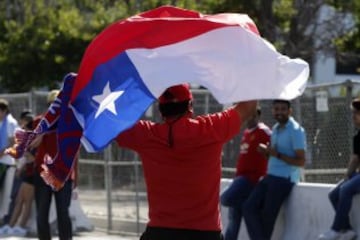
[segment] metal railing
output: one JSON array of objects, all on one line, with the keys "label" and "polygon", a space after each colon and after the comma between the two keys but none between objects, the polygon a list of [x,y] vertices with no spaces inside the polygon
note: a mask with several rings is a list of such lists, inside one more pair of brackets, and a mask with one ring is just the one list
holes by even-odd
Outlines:
[{"label": "metal railing", "polygon": [[[336,183],[343,175],[352,150],[352,137],[354,130],[349,106],[353,97],[357,96],[360,91],[360,82],[346,80],[348,81],[324,84],[309,85],[303,95],[292,102],[294,113],[294,118],[302,124],[305,129],[307,138],[307,160],[302,181],[326,183]],[[106,217],[106,228],[110,231],[127,231],[114,224],[115,219],[120,216],[119,211],[123,211],[122,206],[126,205],[132,212],[131,216],[137,233],[141,232],[142,224],[147,221],[146,204],[146,188],[142,172],[142,165],[136,154],[128,150],[121,149],[114,145],[110,145],[105,151],[97,153],[87,153],[83,148],[80,155],[79,190],[102,191],[104,200],[101,206],[103,213]],[[0,97],[8,100],[10,104],[10,110],[16,119],[23,109],[32,109],[34,113],[40,113],[46,110],[46,100],[47,92],[39,91],[14,94],[1,94]],[[193,89],[194,100],[194,113],[203,114],[220,111],[225,107],[218,103],[206,89]],[[241,133],[223,147],[223,177],[233,177],[240,143]],[[271,113],[271,101],[261,101],[262,113],[262,121],[271,127],[275,122]],[[143,118],[157,121],[161,120],[155,103],[145,114]],[[318,92],[325,93],[328,106],[322,106],[323,109],[318,109]]]}]

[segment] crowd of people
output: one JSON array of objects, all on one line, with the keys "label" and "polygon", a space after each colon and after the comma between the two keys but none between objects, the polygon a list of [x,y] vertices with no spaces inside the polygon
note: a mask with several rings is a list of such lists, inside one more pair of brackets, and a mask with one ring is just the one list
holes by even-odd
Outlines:
[{"label": "crowd of people", "polygon": [[[193,97],[188,83],[169,87],[158,99],[158,106],[163,121],[158,123],[146,120],[140,120],[132,127],[118,135],[115,140],[119,146],[136,151],[141,158],[147,190],[149,206],[149,222],[140,240],[233,240],[237,239],[243,217],[250,240],[271,240],[276,219],[281,207],[291,193],[293,188],[300,180],[300,172],[305,163],[306,143],[305,129],[292,116],[291,101],[276,98],[272,103],[272,113],[276,122],[272,129],[260,120],[262,110],[256,100],[237,103],[233,106],[221,112],[194,117],[193,106]],[[42,135],[36,146],[27,150],[21,159],[13,159],[3,151],[13,145],[15,132],[19,127],[30,132],[44,115],[35,118],[30,111],[24,111],[19,118],[19,124],[10,113],[6,100],[0,99],[0,180],[12,166],[17,168],[13,184],[12,200],[7,215],[1,220],[0,236],[9,235],[23,236],[27,234],[26,225],[33,199],[35,199],[38,238],[42,240],[52,239],[48,220],[51,197],[55,196],[58,223],[59,239],[64,240],[72,239],[72,230],[69,212],[71,193],[76,177],[76,168],[74,168],[72,176],[59,191],[55,191],[45,183],[40,175],[41,166],[46,158],[53,158],[56,153],[56,132]],[[358,170],[360,155],[360,133],[354,137],[353,157],[350,161],[346,178],[329,194],[329,198],[336,212],[334,222],[329,231],[318,236],[321,240],[354,239],[356,235],[349,220],[349,212],[353,196],[360,192]],[[221,163],[222,146],[241,132],[243,126],[239,155],[236,166],[236,174],[230,185],[220,195]],[[360,99],[355,99],[352,104],[354,126],[360,127]],[[221,228],[219,204],[229,208],[229,222],[225,229]],[[48,98],[49,108],[59,107],[51,104],[56,98],[58,91],[51,91]]]},{"label": "crowd of people", "polygon": [[[271,240],[276,219],[283,204],[288,198],[293,188],[300,181],[301,169],[306,163],[306,134],[304,129],[292,116],[291,102],[283,99],[273,99],[272,113],[276,123],[271,129],[258,120],[261,114],[257,101],[241,102],[221,112],[193,117],[192,96],[187,84],[169,87],[159,98],[159,108],[163,121],[159,123],[148,121],[140,121],[131,128],[119,135],[116,140],[119,146],[131,149],[138,153],[142,161],[149,202],[149,222],[140,240],[190,239],[205,240],[233,240],[237,240],[242,216],[244,220],[250,240]],[[349,221],[349,214],[352,198],[358,191],[356,170],[359,166],[358,157],[358,137],[354,137],[354,157],[350,164],[346,180],[330,193],[330,199],[336,211],[334,222],[331,230],[318,236],[319,240],[353,239],[357,236]],[[236,168],[236,175],[231,185],[220,195],[220,204],[229,207],[229,223],[222,232],[218,208],[221,171],[221,149],[224,144],[238,134],[241,128],[246,123],[242,138],[239,157]],[[360,100],[355,99],[352,105],[355,126],[359,126],[357,118],[360,110]]]},{"label": "crowd of people", "polygon": [[[304,166],[305,162],[306,141],[305,130],[291,115],[291,105],[289,101],[277,99],[273,101],[272,112],[276,123],[270,132],[264,123],[252,124],[244,131],[236,171],[236,176],[221,195],[221,204],[229,208],[228,216],[229,222],[224,232],[224,240],[237,240],[240,227],[241,219],[243,217],[250,240],[271,240],[276,219],[281,207],[290,194],[293,187],[300,179],[300,168]],[[360,165],[360,134],[358,131],[353,139],[353,154],[348,165],[348,169],[345,177],[329,194],[329,199],[335,211],[335,216],[330,230],[317,236],[319,240],[350,240],[355,239],[357,235],[350,221],[350,210],[353,197],[360,192],[358,169]],[[352,102],[353,122],[356,128],[360,128],[360,99],[355,98]],[[264,132],[269,133],[270,139],[266,139]],[[253,135],[249,142],[249,134]],[[261,116],[259,111],[257,116]]]},{"label": "crowd of people", "polygon": [[[20,115],[18,121],[11,115],[8,102],[4,99],[0,99],[0,126],[2,150],[1,153],[0,166],[6,166],[5,170],[11,167],[17,168],[12,185],[11,200],[8,211],[1,220],[0,237],[11,236],[17,236],[22,237],[28,234],[27,224],[30,216],[33,201],[35,199],[37,235],[40,240],[51,240],[52,236],[49,221],[50,204],[52,199],[53,194],[56,206],[58,236],[60,240],[67,240],[72,239],[72,228],[69,210],[73,186],[72,178],[69,179],[62,189],[55,191],[45,183],[40,175],[42,170],[42,165],[46,159],[54,158],[57,153],[57,144],[56,131],[54,130],[43,136],[36,147],[28,148],[20,158],[15,159],[5,151],[16,146],[15,138],[16,130],[21,129],[25,131],[32,131],[37,125],[42,118],[43,113],[35,117],[30,110],[24,110]],[[59,107],[54,102],[59,94],[59,90],[51,90],[47,97],[47,101],[49,108]],[[76,169],[74,169],[74,177],[76,173]],[[5,175],[6,171],[1,173]],[[3,183],[0,186],[4,188]]]}]

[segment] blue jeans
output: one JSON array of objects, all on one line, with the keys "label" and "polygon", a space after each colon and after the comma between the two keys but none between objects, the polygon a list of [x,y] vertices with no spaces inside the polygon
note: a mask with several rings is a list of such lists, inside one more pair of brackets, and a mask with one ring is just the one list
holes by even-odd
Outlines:
[{"label": "blue jeans", "polygon": [[270,240],[278,214],[282,205],[289,195],[294,184],[289,179],[270,175],[266,175],[257,185],[243,205],[243,214],[250,239],[255,240]]},{"label": "blue jeans", "polygon": [[228,223],[227,227],[225,231],[224,238],[226,240],[236,240],[239,232],[241,223],[242,215],[242,206],[243,204],[250,194],[254,186],[248,179],[242,176],[237,176],[239,177],[234,178],[231,184],[221,195],[220,200],[222,205],[228,207]]},{"label": "blue jeans", "polygon": [[69,213],[69,209],[71,201],[72,187],[72,181],[68,180],[65,184],[63,188],[58,191],[53,191],[50,186],[46,184],[39,174],[36,174],[34,177],[35,197],[37,218],[37,226],[38,238],[41,240],[51,240],[51,236],[49,220],[49,215],[50,207],[52,196],[54,193],[56,207],[58,230],[59,236],[59,240],[68,240],[72,239],[72,226],[70,217]]},{"label": "blue jeans", "polygon": [[342,182],[335,187],[329,194],[329,198],[333,207],[335,210],[335,217],[333,222],[332,229],[336,231],[347,230],[352,228],[350,224],[349,214],[351,207],[353,196],[360,193],[360,174],[356,174],[356,175],[349,179]]}]

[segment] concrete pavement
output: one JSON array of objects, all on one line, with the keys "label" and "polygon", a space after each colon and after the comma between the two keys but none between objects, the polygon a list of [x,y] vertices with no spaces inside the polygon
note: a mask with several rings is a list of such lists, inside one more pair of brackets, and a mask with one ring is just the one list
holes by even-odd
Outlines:
[{"label": "concrete pavement", "polygon": [[[87,217],[93,227],[93,231],[81,231],[75,233],[74,240],[79,240],[83,239],[92,240],[137,240],[141,237],[139,235],[144,231],[147,220],[147,202],[143,197],[138,200],[138,207],[133,195],[134,194],[114,191],[112,194],[112,219],[111,224],[112,232],[107,231],[109,223],[107,215],[108,213],[106,195],[104,191],[88,190],[90,191],[79,191],[77,198],[79,201],[81,210]],[[38,239],[34,235],[33,236],[23,237],[6,237],[0,236],[0,239],[13,240],[33,240]],[[54,236],[52,240],[58,240],[58,236]]]},{"label": "concrete pavement", "polygon": [[112,199],[111,210],[112,219],[111,223],[108,222],[108,211],[104,191],[97,191],[91,190],[89,191],[79,191],[79,199],[81,207],[86,216],[89,218],[93,226],[97,229],[101,229],[104,233],[110,224],[112,229],[116,233],[123,233],[126,235],[137,236],[145,230],[147,220],[148,206],[145,196],[139,197],[137,204],[133,193],[127,193],[123,191],[119,192],[115,191],[112,192]]},{"label": "concrete pavement", "polygon": [[[85,240],[83,239],[90,240],[139,240],[139,236],[131,235],[125,235],[117,233],[111,234],[106,233],[101,230],[95,228],[95,230],[90,232],[84,232],[76,234],[73,238],[73,240]],[[5,238],[0,237],[1,239],[8,240],[37,240],[37,238],[35,237],[3,237]],[[59,238],[55,236],[54,235],[53,240],[58,240]]]}]

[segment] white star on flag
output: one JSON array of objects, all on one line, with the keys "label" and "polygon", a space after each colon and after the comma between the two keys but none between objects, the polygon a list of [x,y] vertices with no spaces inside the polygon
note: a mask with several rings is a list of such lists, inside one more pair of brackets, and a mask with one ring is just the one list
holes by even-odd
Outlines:
[{"label": "white star on flag", "polygon": [[106,84],[101,95],[96,95],[91,98],[100,105],[95,115],[95,118],[97,118],[103,111],[107,109],[108,110],[114,114],[117,115],[115,104],[115,101],[124,93],[123,89],[122,91],[115,91],[113,92],[111,91],[109,82]]}]

